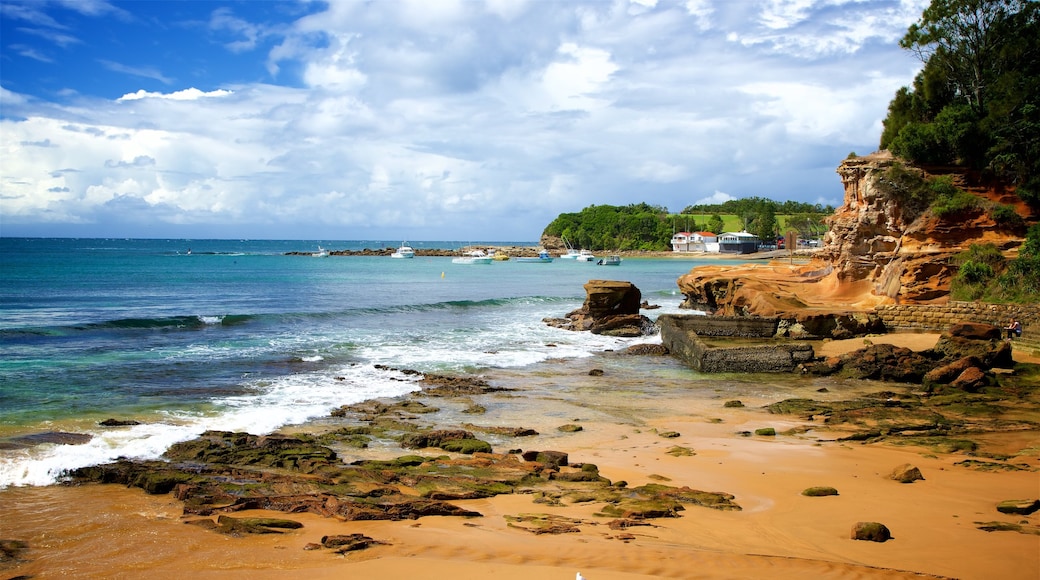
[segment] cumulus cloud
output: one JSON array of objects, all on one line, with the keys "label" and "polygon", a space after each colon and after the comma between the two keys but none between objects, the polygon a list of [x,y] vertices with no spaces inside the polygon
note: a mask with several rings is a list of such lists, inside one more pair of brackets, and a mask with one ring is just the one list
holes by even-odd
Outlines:
[{"label": "cumulus cloud", "polygon": [[119,98],[118,101],[129,101],[149,98],[188,101],[206,98],[223,97],[232,95],[233,91],[222,89],[206,92],[200,90],[193,87],[187,89],[170,93],[161,93],[144,91],[143,89],[135,92],[126,94]]},{"label": "cumulus cloud", "polygon": [[[556,215],[594,204],[652,203],[678,211],[688,205],[752,196],[839,204],[842,190],[833,168],[853,149],[865,153],[876,146],[888,101],[900,86],[910,83],[919,64],[894,44],[927,0],[860,2],[849,0],[668,1],[460,2],[332,2],[275,24],[240,7],[210,12],[198,28],[217,36],[214,48],[249,60],[263,80],[241,75],[218,85],[182,82],[195,73],[160,60],[139,59],[131,66],[104,59],[104,66],[128,79],[113,95],[95,95],[78,86],[63,99],[24,94],[3,82],[0,139],[5,158],[1,181],[4,224],[93,223],[105,229],[133,221],[155,224],[156,235],[176,235],[178,225],[236,224],[260,237],[283,237],[534,240]],[[25,18],[44,23],[46,12],[31,4],[18,6]]]}]

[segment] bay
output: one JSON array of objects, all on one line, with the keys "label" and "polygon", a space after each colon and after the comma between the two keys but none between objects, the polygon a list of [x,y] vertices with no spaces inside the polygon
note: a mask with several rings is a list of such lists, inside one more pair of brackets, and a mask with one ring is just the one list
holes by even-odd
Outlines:
[{"label": "bay", "polygon": [[[373,398],[399,396],[416,389],[414,377],[384,367],[446,373],[478,373],[488,369],[523,369],[551,358],[580,358],[656,338],[622,339],[559,330],[545,325],[542,318],[563,316],[583,304],[585,283],[592,278],[633,281],[646,300],[662,308],[645,313],[679,312],[678,277],[704,262],[688,259],[626,259],[618,268],[558,259],[551,263],[498,262],[488,265],[459,265],[444,257],[392,258],[352,256],[310,257],[320,247],[335,251],[396,247],[396,241],[37,239],[0,238],[0,485],[46,485],[57,481],[63,470],[110,461],[118,457],[155,458],[173,443],[191,438],[208,429],[241,430],[259,434],[322,417],[338,406]],[[35,442],[25,436],[50,432],[86,434],[91,440],[81,444]],[[414,248],[455,249],[471,242],[410,242]],[[108,418],[138,421],[139,425],[107,429],[97,423]],[[535,245],[518,242],[481,242],[487,245]]]}]

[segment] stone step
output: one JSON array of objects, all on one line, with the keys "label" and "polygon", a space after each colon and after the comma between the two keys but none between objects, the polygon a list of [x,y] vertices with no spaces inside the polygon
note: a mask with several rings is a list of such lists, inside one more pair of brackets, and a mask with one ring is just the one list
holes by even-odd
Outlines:
[{"label": "stone step", "polygon": [[1040,356],[1040,338],[1032,338],[1034,337],[1027,338],[1025,336],[1013,339],[1013,349],[1039,356]]}]

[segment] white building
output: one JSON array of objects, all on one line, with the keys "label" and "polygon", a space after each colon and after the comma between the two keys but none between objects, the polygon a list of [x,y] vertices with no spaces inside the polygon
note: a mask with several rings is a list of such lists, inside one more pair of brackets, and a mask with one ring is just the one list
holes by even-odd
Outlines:
[{"label": "white building", "polygon": [[718,238],[713,232],[680,232],[675,234],[671,240],[673,252],[719,252]]}]

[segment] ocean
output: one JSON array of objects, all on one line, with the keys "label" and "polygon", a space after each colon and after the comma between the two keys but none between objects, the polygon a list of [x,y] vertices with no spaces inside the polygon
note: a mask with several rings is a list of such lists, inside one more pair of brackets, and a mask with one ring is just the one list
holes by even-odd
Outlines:
[{"label": "ocean", "polygon": [[[264,433],[323,417],[339,406],[376,398],[400,396],[417,389],[414,376],[384,367],[442,373],[478,373],[491,369],[522,369],[549,359],[581,358],[657,338],[621,339],[550,328],[542,318],[561,317],[581,306],[589,279],[631,280],[657,309],[644,312],[651,317],[680,310],[676,278],[702,262],[686,259],[627,259],[617,268],[557,259],[551,263],[498,262],[488,265],[455,265],[447,256],[392,259],[388,257],[287,255],[292,252],[396,247],[395,241],[180,240],[0,238],[0,487],[55,484],[64,470],[107,462],[120,457],[157,458],[174,442],[191,439],[210,429]],[[416,241],[413,248],[456,248],[470,243]],[[105,428],[97,423],[109,419],[138,421],[138,425]],[[523,244],[515,242],[486,242],[498,246]]]}]

